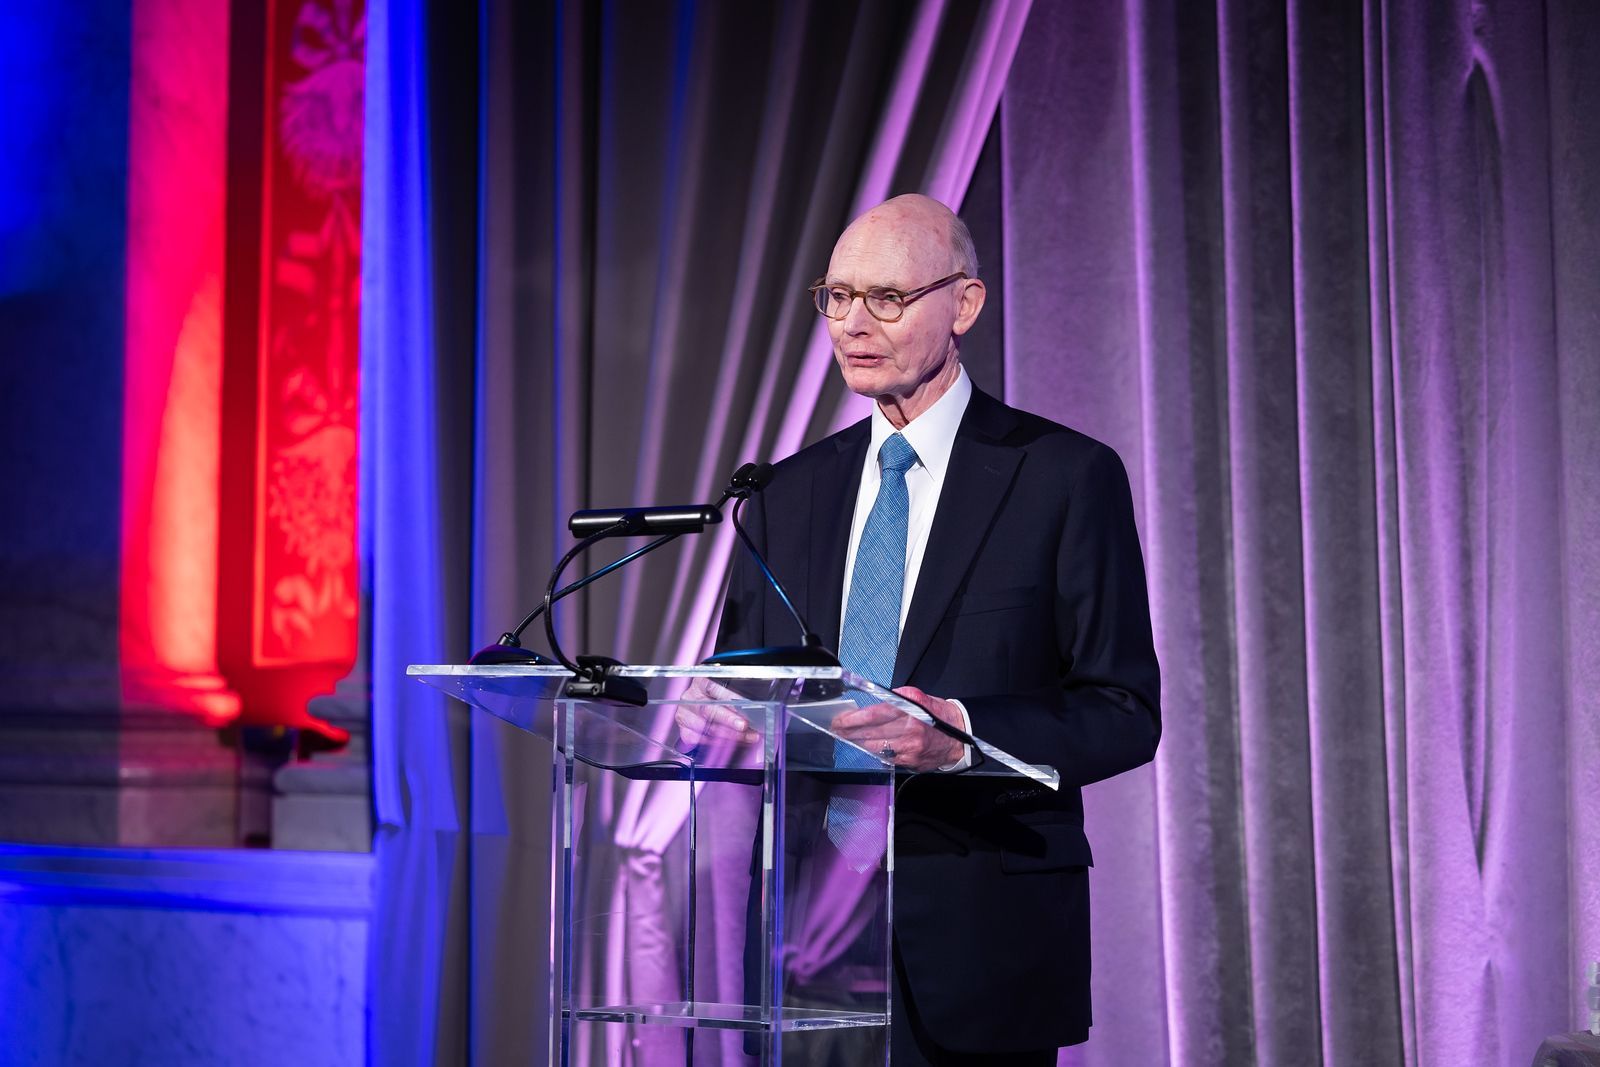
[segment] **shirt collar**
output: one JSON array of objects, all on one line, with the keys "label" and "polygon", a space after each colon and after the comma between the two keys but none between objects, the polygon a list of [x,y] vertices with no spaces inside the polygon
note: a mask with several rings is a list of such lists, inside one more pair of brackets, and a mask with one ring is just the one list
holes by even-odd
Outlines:
[{"label": "shirt collar", "polygon": [[[969,401],[973,387],[964,367],[960,366],[957,380],[930,408],[908,423],[900,432],[916,453],[919,461],[941,485],[951,455],[956,434]],[[885,440],[896,431],[877,404],[871,404],[869,455],[875,460]]]}]

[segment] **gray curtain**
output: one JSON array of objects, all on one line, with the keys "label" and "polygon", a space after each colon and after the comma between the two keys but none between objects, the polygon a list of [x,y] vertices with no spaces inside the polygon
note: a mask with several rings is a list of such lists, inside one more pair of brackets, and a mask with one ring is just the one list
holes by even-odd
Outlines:
[{"label": "gray curtain", "polygon": [[[853,416],[801,294],[853,212],[893,192],[924,188],[978,220],[992,303],[971,352],[981,384],[1114,444],[1134,477],[1164,673],[1165,736],[1156,764],[1088,791],[1094,872],[1096,1030],[1068,1063],[1522,1065],[1543,1036],[1578,1022],[1581,960],[1600,957],[1600,221],[1600,8],[1589,2],[1133,0],[1027,4],[490,4],[464,15],[411,0],[374,6],[370,32],[363,365],[363,553],[371,623],[380,878],[371,1044],[377,1062],[504,1061],[542,1042],[542,836],[550,816],[536,753],[402,679],[405,663],[457,661],[513,623],[534,599],[575,506],[706,499],[740,460],[781,456]],[[640,661],[694,659],[712,628],[729,546],[725,536],[673,547],[562,612],[571,644]]]},{"label": "gray curtain", "polygon": [[1136,485],[1164,678],[1165,732],[1156,765],[1089,790],[1087,815],[1095,852],[1095,1036],[1064,1063],[1527,1064],[1545,1034],[1576,1028],[1582,959],[1600,957],[1600,637],[1600,318],[1600,218],[1592,200],[1600,184],[1600,8],[1588,3],[1125,2],[1036,6],[1002,99],[1007,391],[1014,401],[1109,441],[1127,460]]},{"label": "gray curtain", "polygon": [[[924,188],[958,204],[977,166],[1028,9],[1027,0],[985,2],[484,4],[475,15],[416,0],[374,6],[370,35],[363,341],[363,521],[371,605],[379,877],[372,1045],[377,1062],[511,1062],[544,1043],[549,887],[542,874],[550,820],[547,757],[515,733],[467,717],[402,676],[408,662],[458,662],[514,624],[540,594],[553,561],[570,543],[564,518],[578,506],[713,499],[739,461],[785,454],[824,432],[848,407],[803,288],[824,269],[834,238],[854,214],[898,191]],[[730,543],[726,530],[661,552],[559,611],[567,648],[656,663],[697,660],[713,634]],[[634,820],[616,832],[659,841],[683,816],[647,793],[614,805]]]}]

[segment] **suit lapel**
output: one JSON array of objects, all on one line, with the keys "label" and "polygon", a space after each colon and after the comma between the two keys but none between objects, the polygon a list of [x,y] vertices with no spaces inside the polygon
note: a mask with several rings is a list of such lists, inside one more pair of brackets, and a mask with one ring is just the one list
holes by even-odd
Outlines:
[{"label": "suit lapel", "polygon": [[825,455],[814,470],[811,503],[810,547],[807,583],[806,618],[826,648],[837,652],[842,614],[842,588],[850,528],[870,434],[869,422],[864,421],[847,429],[835,439],[836,449]]},{"label": "suit lapel", "polygon": [[918,665],[958,589],[968,573],[1012,483],[1023,454],[1018,449],[999,443],[1016,423],[1016,416],[1010,409],[975,389],[957,433],[897,655],[893,685],[904,685]]}]

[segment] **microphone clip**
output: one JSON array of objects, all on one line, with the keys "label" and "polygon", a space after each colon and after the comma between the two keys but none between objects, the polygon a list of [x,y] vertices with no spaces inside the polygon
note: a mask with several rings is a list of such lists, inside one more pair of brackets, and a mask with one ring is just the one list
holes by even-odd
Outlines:
[{"label": "microphone clip", "polygon": [[648,703],[648,692],[639,680],[616,676],[612,672],[615,668],[626,666],[620,661],[609,656],[584,654],[577,657],[576,662],[580,672],[566,686],[564,695],[574,698],[603,701],[642,707]]}]

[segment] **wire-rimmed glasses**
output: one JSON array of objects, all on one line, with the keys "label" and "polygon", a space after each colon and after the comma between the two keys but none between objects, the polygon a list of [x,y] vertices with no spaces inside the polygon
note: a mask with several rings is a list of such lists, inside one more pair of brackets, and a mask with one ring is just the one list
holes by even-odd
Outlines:
[{"label": "wire-rimmed glasses", "polygon": [[819,312],[829,318],[842,321],[847,315],[856,297],[862,298],[867,311],[877,320],[888,323],[898,321],[904,313],[906,306],[930,292],[954,281],[969,277],[963,272],[957,272],[908,292],[884,286],[876,286],[864,291],[837,284],[830,284],[819,278],[808,289]]}]

